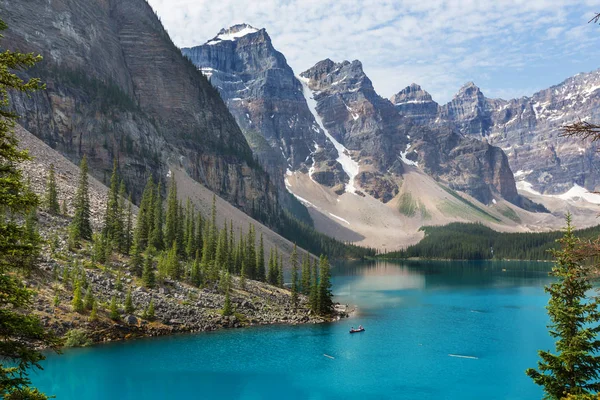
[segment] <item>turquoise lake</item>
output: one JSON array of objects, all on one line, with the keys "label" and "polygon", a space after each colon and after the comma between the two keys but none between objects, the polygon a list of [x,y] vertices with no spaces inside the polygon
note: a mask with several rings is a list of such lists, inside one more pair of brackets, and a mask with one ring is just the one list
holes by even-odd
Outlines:
[{"label": "turquoise lake", "polygon": [[[34,384],[48,394],[56,395],[58,399],[433,399],[540,399],[543,393],[524,373],[525,368],[537,366],[537,349],[553,349],[553,341],[547,333],[545,308],[548,298],[542,287],[552,281],[548,274],[551,264],[515,262],[422,262],[388,263],[380,262],[339,265],[333,269],[333,290],[338,302],[358,305],[358,312],[350,319],[323,325],[259,327],[134,341],[67,350],[60,356],[50,355],[43,365],[46,370],[32,374]],[[360,324],[366,328],[366,332],[350,335],[347,330]]]}]

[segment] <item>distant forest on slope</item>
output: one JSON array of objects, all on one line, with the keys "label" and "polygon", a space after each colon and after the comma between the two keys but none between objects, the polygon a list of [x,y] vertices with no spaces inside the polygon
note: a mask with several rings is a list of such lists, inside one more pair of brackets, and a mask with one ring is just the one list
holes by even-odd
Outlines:
[{"label": "distant forest on slope", "polygon": [[[452,223],[444,226],[425,226],[420,229],[425,232],[425,236],[419,243],[402,250],[380,255],[381,258],[414,258],[437,259],[474,260],[499,259],[542,260],[551,260],[552,256],[549,250],[557,247],[556,240],[563,236],[563,231],[529,233],[504,233],[495,231],[479,223]],[[575,231],[576,237],[583,239],[594,239],[600,237],[600,225],[589,228]]]}]

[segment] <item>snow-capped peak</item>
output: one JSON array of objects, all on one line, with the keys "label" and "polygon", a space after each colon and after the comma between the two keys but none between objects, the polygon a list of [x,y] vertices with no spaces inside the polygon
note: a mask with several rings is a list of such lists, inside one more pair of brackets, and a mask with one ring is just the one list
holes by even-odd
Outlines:
[{"label": "snow-capped peak", "polygon": [[207,43],[209,45],[214,45],[219,43],[222,41],[233,41],[241,37],[254,33],[258,32],[259,30],[249,25],[244,23],[235,25],[229,28],[222,28],[218,35]]}]

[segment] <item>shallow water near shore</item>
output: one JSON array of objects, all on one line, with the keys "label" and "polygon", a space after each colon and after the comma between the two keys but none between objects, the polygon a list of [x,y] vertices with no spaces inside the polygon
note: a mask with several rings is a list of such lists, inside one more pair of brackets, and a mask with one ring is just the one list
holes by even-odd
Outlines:
[{"label": "shallow water near shore", "polygon": [[[546,330],[548,319],[545,310],[548,298],[542,287],[552,281],[548,274],[552,264],[519,262],[445,262],[359,263],[337,264],[333,270],[333,291],[338,302],[359,306],[352,318],[331,324],[259,327],[140,340],[67,350],[61,356],[51,355],[43,362],[44,370],[32,374],[33,383],[43,391],[63,399],[311,399],[540,399],[543,392],[523,373],[526,368],[536,366],[538,349],[553,349],[553,342]],[[349,329],[361,324],[367,329],[364,333],[348,334]]]}]

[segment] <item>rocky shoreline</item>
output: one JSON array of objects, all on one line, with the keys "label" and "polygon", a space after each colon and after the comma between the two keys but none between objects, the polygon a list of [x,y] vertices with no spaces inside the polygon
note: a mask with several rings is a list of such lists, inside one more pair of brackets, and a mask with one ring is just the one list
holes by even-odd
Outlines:
[{"label": "rocky shoreline", "polygon": [[[237,276],[232,278],[231,302],[234,309],[233,315],[227,316],[222,315],[225,297],[216,284],[212,287],[197,288],[181,282],[166,280],[152,289],[143,287],[139,279],[131,275],[124,264],[113,265],[113,269],[81,268],[99,306],[96,321],[90,321],[90,312],[75,313],[71,304],[73,297],[71,284],[65,280],[65,269],[71,267],[50,256],[41,263],[39,272],[25,283],[38,291],[33,309],[45,326],[61,337],[74,329],[83,330],[91,342],[98,343],[144,337],[150,337],[261,325],[323,323],[341,319],[350,316],[349,306],[337,305],[331,317],[317,316],[309,310],[307,297],[300,294],[298,307],[293,308],[290,290],[247,279],[243,289]],[[113,296],[118,300],[120,318],[116,321],[109,318],[108,305]],[[130,313],[124,312],[122,305],[129,290],[135,310]],[[155,317],[151,321],[143,318],[143,311],[147,309],[151,299],[154,305]],[[78,264],[77,256],[73,254],[70,263]]]}]

